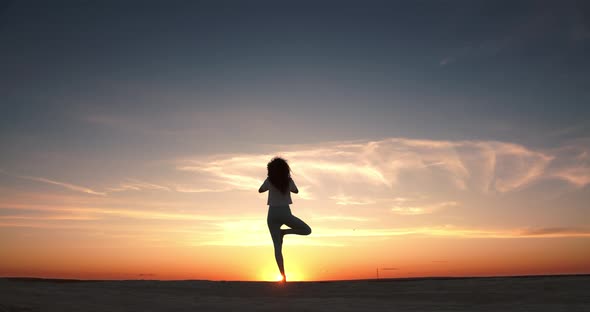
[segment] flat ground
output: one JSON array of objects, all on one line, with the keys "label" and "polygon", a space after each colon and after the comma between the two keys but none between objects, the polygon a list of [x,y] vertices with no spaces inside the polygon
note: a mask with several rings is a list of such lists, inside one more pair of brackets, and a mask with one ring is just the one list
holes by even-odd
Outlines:
[{"label": "flat ground", "polygon": [[590,275],[571,276],[548,276],[526,277],[402,279],[322,282],[293,282],[286,285],[264,282],[166,281],[85,281],[0,278],[0,311],[226,311],[448,311],[590,311]]}]

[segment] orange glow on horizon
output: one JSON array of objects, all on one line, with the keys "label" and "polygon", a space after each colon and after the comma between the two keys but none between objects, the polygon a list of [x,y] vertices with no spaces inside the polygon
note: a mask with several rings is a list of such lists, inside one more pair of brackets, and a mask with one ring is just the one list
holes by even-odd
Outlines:
[{"label": "orange glow on horizon", "polygon": [[[262,281],[281,281],[282,277],[276,266],[269,265],[269,266],[264,268],[256,278],[255,276],[255,280]],[[305,277],[301,270],[297,268],[288,270],[286,272],[287,281],[306,281]]]}]

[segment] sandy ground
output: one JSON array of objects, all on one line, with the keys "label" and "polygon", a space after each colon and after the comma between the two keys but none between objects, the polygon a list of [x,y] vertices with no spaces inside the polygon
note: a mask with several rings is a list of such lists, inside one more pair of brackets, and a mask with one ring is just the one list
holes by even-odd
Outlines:
[{"label": "sandy ground", "polygon": [[438,279],[343,281],[331,282],[295,282],[284,285],[260,282],[167,281],[85,281],[20,279],[0,278],[0,311],[244,311],[442,311],[590,311],[590,275],[578,276]]}]

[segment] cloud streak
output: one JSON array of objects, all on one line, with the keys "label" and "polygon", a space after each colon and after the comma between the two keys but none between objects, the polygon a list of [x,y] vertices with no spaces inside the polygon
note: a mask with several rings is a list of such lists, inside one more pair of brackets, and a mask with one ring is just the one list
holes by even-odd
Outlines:
[{"label": "cloud streak", "polygon": [[345,206],[352,205],[368,205],[373,204],[376,202],[374,200],[364,199],[356,199],[350,196],[342,195],[336,195],[338,196],[334,196],[330,197],[330,199],[335,200],[336,205],[341,205]]},{"label": "cloud streak", "polygon": [[[7,207],[14,209],[37,211],[52,213],[58,213],[57,216],[63,216],[64,213],[69,213],[72,218],[104,219],[106,217],[110,216],[149,220],[166,220],[189,221],[210,221],[225,220],[230,219],[226,216],[219,216],[200,214],[177,212],[173,212],[149,210],[138,210],[104,207],[65,207],[61,205],[25,204],[5,203],[0,203],[0,209]],[[15,215],[14,218],[38,219],[42,220],[49,219],[56,216],[47,216],[31,217]],[[241,216],[240,218],[248,219],[255,217]]]},{"label": "cloud streak", "polygon": [[417,215],[430,214],[442,209],[446,208],[455,207],[459,205],[459,203],[455,201],[446,201],[448,202],[443,202],[432,204],[425,205],[421,206],[413,204],[409,205],[405,204],[398,204],[394,205],[391,209],[392,212],[399,215]]},{"label": "cloud streak", "polygon": [[99,195],[103,196],[107,193],[93,190],[93,189],[82,186],[72,184],[58,181],[42,177],[28,176],[19,176],[20,178],[43,183],[60,186],[67,189],[78,192],[95,195]]},{"label": "cloud streak", "polygon": [[373,229],[346,230],[338,229],[326,229],[320,232],[315,231],[315,235],[321,237],[388,237],[412,235],[436,236],[462,238],[496,238],[500,239],[517,238],[551,238],[574,237],[590,237],[590,228],[537,228],[515,229],[486,229],[468,228],[449,225],[444,226],[424,227],[417,227],[390,229],[391,228]]},{"label": "cloud streak", "polygon": [[161,190],[168,191],[172,190],[169,187],[141,181],[134,179],[128,179],[124,182],[119,185],[120,186],[108,188],[110,192],[132,191],[151,190]]}]

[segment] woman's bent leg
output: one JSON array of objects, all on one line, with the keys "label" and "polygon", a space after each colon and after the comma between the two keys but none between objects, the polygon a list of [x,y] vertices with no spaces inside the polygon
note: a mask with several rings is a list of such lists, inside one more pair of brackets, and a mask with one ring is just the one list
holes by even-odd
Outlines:
[{"label": "woman's bent leg", "polygon": [[305,222],[298,218],[292,215],[286,220],[285,219],[285,224],[291,228],[283,230],[284,234],[288,234],[307,235],[311,234],[312,230],[311,229]]}]

